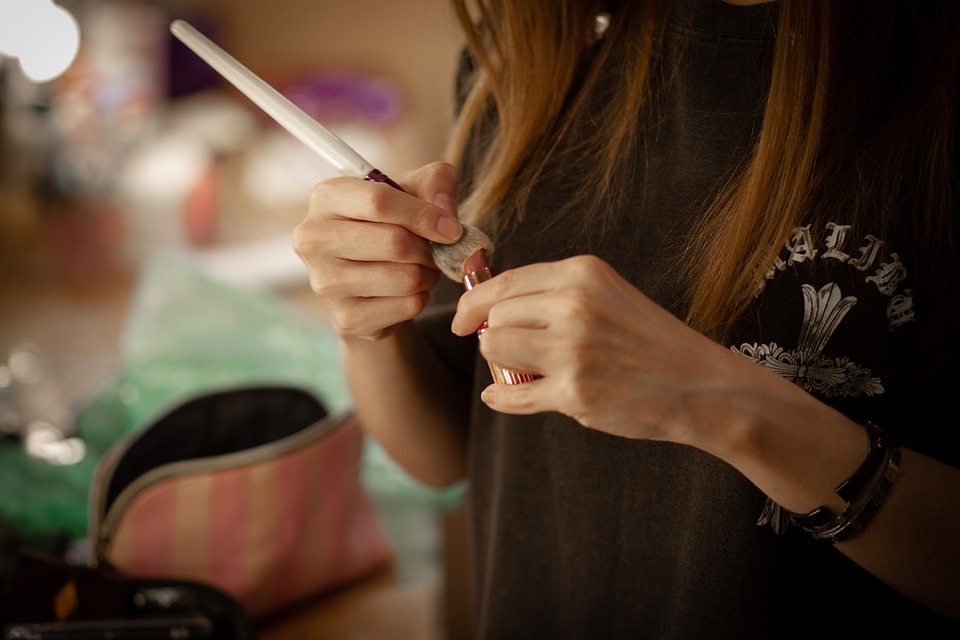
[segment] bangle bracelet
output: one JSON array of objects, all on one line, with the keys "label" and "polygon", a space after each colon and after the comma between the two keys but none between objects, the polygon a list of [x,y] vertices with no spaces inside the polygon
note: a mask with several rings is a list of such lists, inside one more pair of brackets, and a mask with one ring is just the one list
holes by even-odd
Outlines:
[{"label": "bangle bracelet", "polygon": [[[818,540],[822,540],[835,544],[845,539],[863,527],[885,500],[899,469],[901,454],[900,448],[892,443],[887,435],[869,421],[865,426],[870,434],[871,448],[866,459],[850,478],[839,485],[836,490],[848,503],[839,516],[832,517],[828,509],[821,507],[806,515],[791,514],[791,520]],[[869,492],[864,496],[864,486],[868,481],[872,482]],[[880,458],[877,464],[878,451]]]},{"label": "bangle bracelet", "polygon": [[812,534],[814,538],[837,543],[861,528],[884,501],[899,468],[901,453],[899,447],[895,446],[887,435],[871,422],[866,422],[863,426],[869,435],[869,448],[866,458],[850,477],[839,484],[834,491],[847,503],[840,516],[834,516],[828,508],[822,506],[806,514],[800,514],[789,511],[769,499],[757,524],[761,525],[769,523],[777,534],[782,534],[790,523]]},{"label": "bangle bracelet", "polygon": [[849,478],[838,485],[835,491],[846,503],[853,503],[861,493],[867,482],[875,476],[891,446],[890,440],[873,422],[867,421],[864,425],[870,439],[869,450],[867,456],[860,466]]},{"label": "bangle bracelet", "polygon": [[[873,423],[868,421],[862,425],[868,433],[869,441],[869,449],[865,459],[852,475],[837,486],[835,491],[847,504],[841,517],[845,514],[849,514],[854,504],[862,493],[867,482],[876,477],[893,445],[888,436]],[[806,514],[789,513],[790,520],[795,524],[809,531],[822,529],[835,520],[835,516],[825,507],[820,507]]]},{"label": "bangle bracelet", "polygon": [[[898,446],[893,446],[885,457],[885,467],[877,479],[870,495],[857,506],[849,505],[838,518],[826,526],[810,532],[815,539],[829,541],[832,545],[840,542],[861,529],[869,520],[883,503],[888,495],[893,482],[899,470],[901,451]],[[852,506],[854,513],[848,514]]]}]

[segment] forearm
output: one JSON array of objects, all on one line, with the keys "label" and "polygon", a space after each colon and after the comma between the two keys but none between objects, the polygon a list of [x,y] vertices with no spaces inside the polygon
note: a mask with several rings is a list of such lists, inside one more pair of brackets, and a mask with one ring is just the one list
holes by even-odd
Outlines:
[{"label": "forearm", "polygon": [[[742,394],[742,404],[725,410],[724,428],[715,430],[702,447],[725,459],[781,505],[797,513],[807,513],[822,505],[837,515],[846,506],[834,489],[864,461],[869,445],[865,429],[786,381],[770,379],[761,369],[752,384],[753,390],[768,389],[764,393]],[[953,618],[960,618],[960,549],[955,542],[960,539],[960,470],[912,451],[905,450],[889,496],[863,529],[837,545],[838,549],[880,579],[906,595]]]},{"label": "forearm", "polygon": [[414,324],[407,322],[396,327],[389,336],[373,341],[350,337],[343,337],[345,372],[354,403],[355,412],[365,429],[401,467],[418,479],[431,486],[445,486],[462,478],[465,474],[468,409],[468,394],[466,388],[461,388],[436,357]]}]

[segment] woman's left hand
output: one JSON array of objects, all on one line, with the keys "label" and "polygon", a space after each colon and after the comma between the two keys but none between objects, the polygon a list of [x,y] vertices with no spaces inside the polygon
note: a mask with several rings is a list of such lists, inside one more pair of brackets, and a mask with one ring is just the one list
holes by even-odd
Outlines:
[{"label": "woman's left hand", "polygon": [[[461,336],[471,333],[487,319],[490,327],[481,340],[481,351],[486,359],[505,367],[541,373],[544,377],[520,385],[490,385],[481,397],[494,410],[517,415],[556,410],[589,427],[620,436],[670,441],[695,446],[724,459],[776,502],[795,512],[807,512],[822,504],[837,514],[846,506],[833,489],[862,462],[867,442],[863,428],[789,381],[697,333],[621,278],[610,266],[595,257],[582,256],[554,263],[531,265],[507,271],[463,294],[452,329]],[[960,534],[960,472],[953,467],[905,448],[896,486],[866,531],[837,547],[877,577],[924,604],[960,620],[960,583],[956,580],[960,559],[955,542]]]},{"label": "woman's left hand", "polygon": [[697,441],[697,425],[723,404],[743,381],[730,368],[739,369],[748,362],[698,333],[645,296],[598,257],[580,256],[557,262],[536,264],[509,270],[463,294],[451,329],[461,336],[476,331],[485,319],[489,326],[480,343],[484,358],[506,368],[539,373],[543,378],[519,385],[492,385],[483,392],[482,400],[495,410],[518,415],[557,410],[587,427],[622,436],[691,443]]}]

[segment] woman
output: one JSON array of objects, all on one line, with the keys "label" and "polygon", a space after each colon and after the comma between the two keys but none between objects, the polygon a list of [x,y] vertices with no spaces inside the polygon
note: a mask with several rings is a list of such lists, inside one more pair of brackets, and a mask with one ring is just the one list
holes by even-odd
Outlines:
[{"label": "woman", "polygon": [[[949,398],[957,386],[959,301],[956,243],[958,9],[953,2],[658,2],[482,2],[476,15],[455,3],[470,40],[449,164],[435,163],[400,177],[405,193],[380,185],[340,178],[318,184],[294,240],[317,292],[331,303],[357,411],[369,432],[412,474],[439,487],[466,476],[470,484],[478,636],[488,637],[690,638],[861,637],[922,628],[926,637],[956,637],[960,610],[960,434],[951,424]],[[500,275],[466,293],[440,281],[425,241],[452,243],[460,236],[458,217],[494,234],[493,266]],[[483,359],[540,376],[520,385],[493,385]],[[489,326],[478,351],[474,333],[485,319]]]}]

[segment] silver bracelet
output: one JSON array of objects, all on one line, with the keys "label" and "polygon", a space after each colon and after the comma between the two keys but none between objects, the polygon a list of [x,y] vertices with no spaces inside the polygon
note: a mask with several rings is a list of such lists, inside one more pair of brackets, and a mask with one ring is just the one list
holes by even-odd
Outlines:
[{"label": "silver bracelet", "polygon": [[841,542],[860,530],[876,512],[886,499],[900,466],[901,450],[899,446],[893,445],[888,451],[884,461],[885,465],[882,472],[876,479],[869,495],[856,503],[849,503],[840,516],[825,525],[811,529],[804,527],[816,540],[824,540],[834,544]]},{"label": "silver bracelet", "polygon": [[847,504],[839,516],[835,516],[824,506],[805,514],[791,512],[769,499],[757,524],[761,525],[769,523],[778,535],[782,534],[790,524],[800,527],[817,539],[837,543],[861,529],[885,500],[899,468],[901,451],[884,432],[871,422],[862,425],[867,430],[870,442],[866,458],[852,475],[837,486],[835,491]]}]

